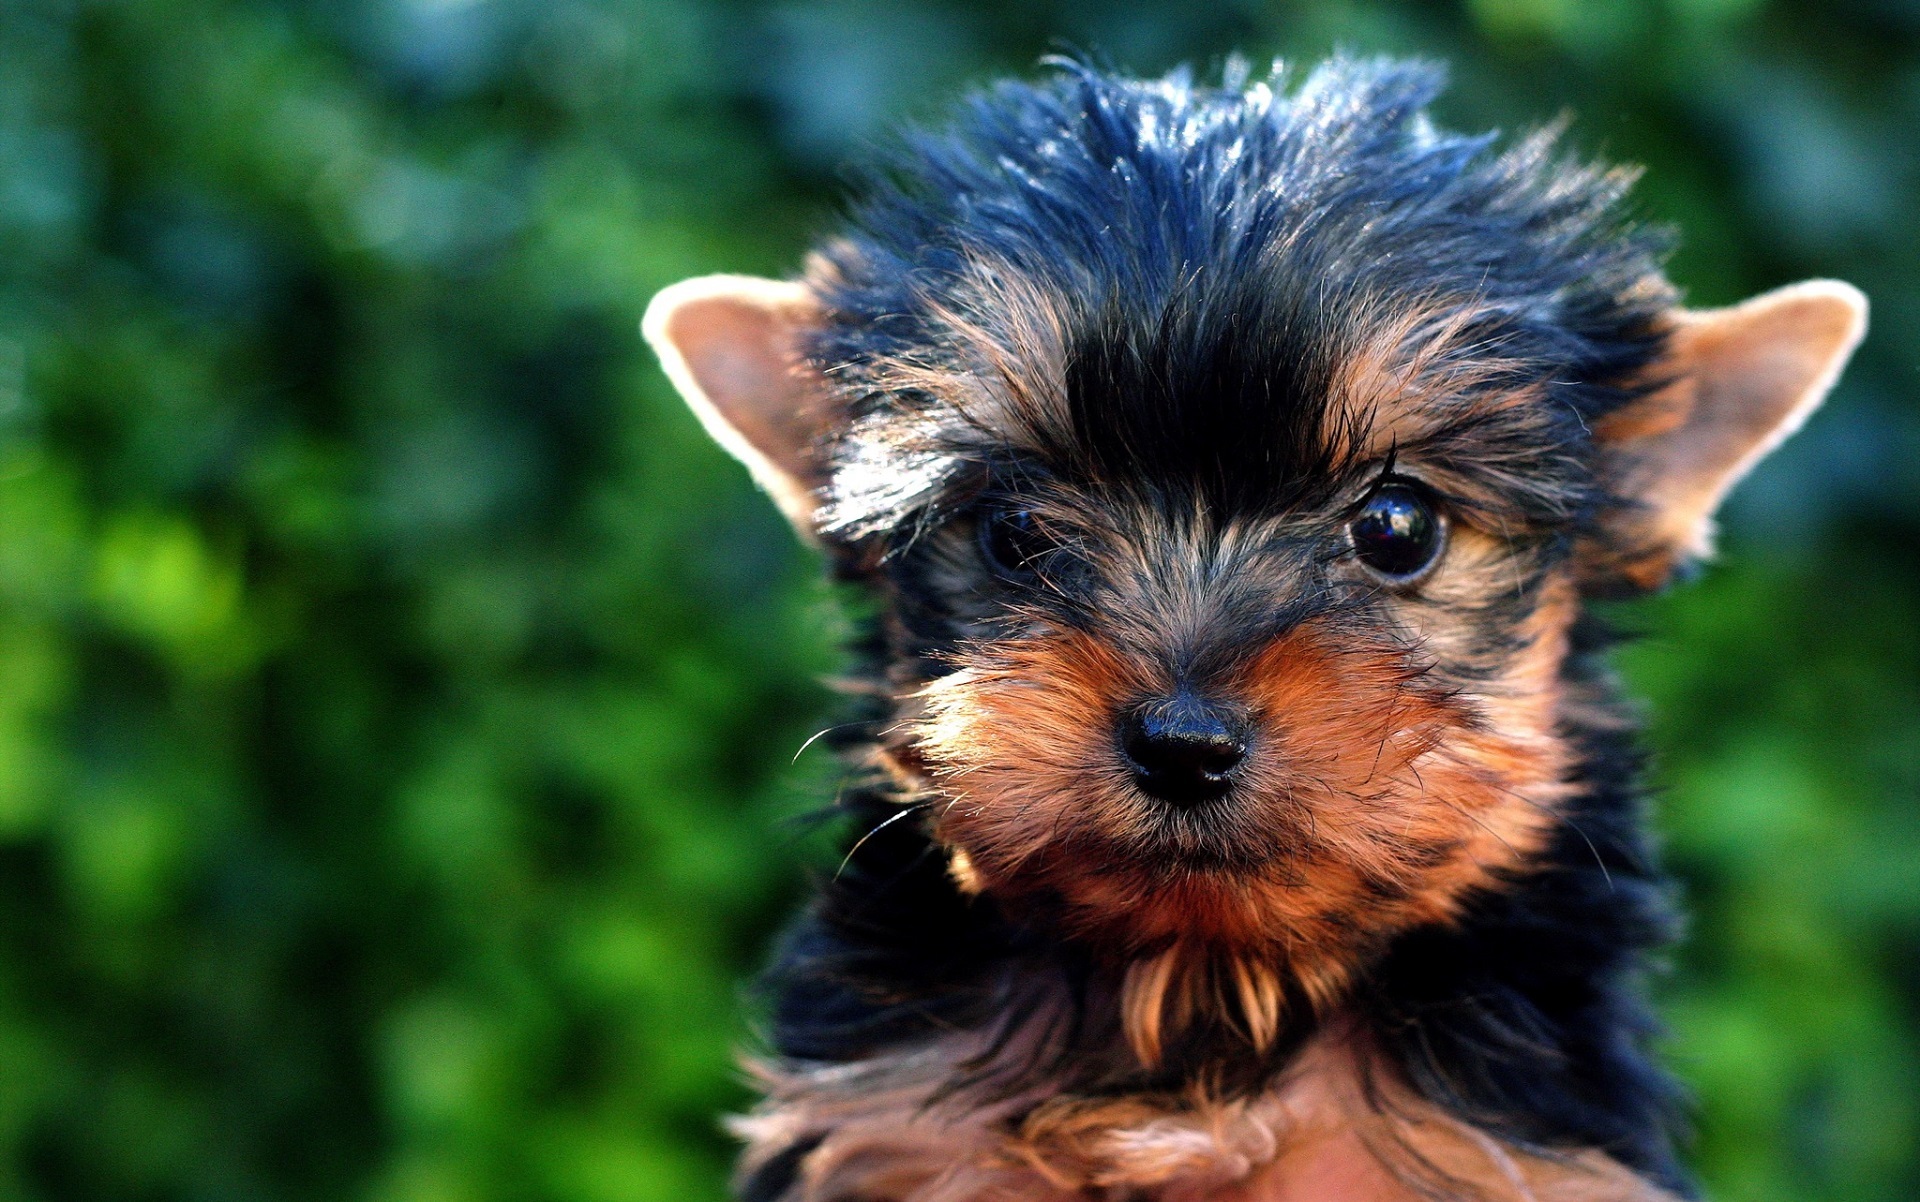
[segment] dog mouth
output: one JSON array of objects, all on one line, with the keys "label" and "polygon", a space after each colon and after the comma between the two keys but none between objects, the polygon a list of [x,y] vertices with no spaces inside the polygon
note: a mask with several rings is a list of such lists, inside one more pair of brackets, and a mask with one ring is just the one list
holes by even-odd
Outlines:
[{"label": "dog mouth", "polygon": [[1161,827],[1123,855],[1116,855],[1111,862],[1116,870],[1150,880],[1171,881],[1199,877],[1240,878],[1271,878],[1294,858],[1276,847],[1256,847],[1211,833],[1178,828],[1177,822],[1162,822]]},{"label": "dog mouth", "polygon": [[1045,872],[1070,863],[1077,874],[1129,881],[1147,888],[1195,883],[1206,877],[1230,886],[1237,881],[1302,881],[1312,852],[1306,821],[1275,820],[1277,809],[1295,810],[1253,793],[1248,781],[1234,779],[1202,799],[1183,793],[1177,803],[1138,787],[1121,793],[1093,791],[1067,800],[1063,817],[1049,827],[1043,852],[1016,866],[1018,875],[1031,868]]}]

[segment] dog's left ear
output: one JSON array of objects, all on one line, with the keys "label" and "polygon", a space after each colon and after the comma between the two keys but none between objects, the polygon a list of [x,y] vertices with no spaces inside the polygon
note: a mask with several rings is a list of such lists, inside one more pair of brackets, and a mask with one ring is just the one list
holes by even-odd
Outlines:
[{"label": "dog's left ear", "polygon": [[1838,281],[1816,280],[1787,286],[1725,309],[1673,311],[1665,358],[1653,369],[1662,387],[1607,417],[1595,429],[1610,487],[1626,502],[1610,534],[1606,574],[1642,589],[1658,588],[1681,562],[1711,553],[1715,510],[1732,487],[1762,458],[1799,427],[1826,396],[1864,332],[1868,302],[1856,288]]},{"label": "dog's left ear", "polygon": [[667,375],[716,442],[741,461],[805,539],[814,538],[817,491],[827,478],[822,443],[833,424],[837,407],[823,378],[806,359],[802,343],[805,333],[823,319],[817,298],[802,284],[733,275],[714,275],[687,280],[664,289],[651,300],[642,322],[643,333],[658,355]]}]

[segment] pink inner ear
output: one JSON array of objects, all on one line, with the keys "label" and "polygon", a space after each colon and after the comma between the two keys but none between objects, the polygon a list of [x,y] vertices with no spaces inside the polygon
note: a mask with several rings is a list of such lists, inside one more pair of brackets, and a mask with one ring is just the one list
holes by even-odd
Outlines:
[{"label": "pink inner ear", "polygon": [[812,436],[801,409],[792,331],[776,310],[739,302],[735,297],[710,297],[683,304],[670,313],[664,332],[679,348],[702,391],[741,437],[766,457],[793,471],[798,465],[794,452]]},{"label": "pink inner ear", "polygon": [[1668,566],[1679,557],[1705,555],[1711,550],[1713,514],[1729,490],[1766,454],[1795,431],[1822,402],[1865,330],[1866,300],[1855,288],[1835,281],[1811,281],[1783,288],[1729,308],[1677,313],[1665,370],[1676,377],[1675,384],[1610,420],[1600,432],[1627,459],[1623,487],[1650,507],[1641,536]]},{"label": "pink inner ear", "polygon": [[685,281],[661,291],[650,305],[642,327],[668,375],[711,435],[743,464],[803,533],[810,533],[821,471],[815,447],[830,425],[833,411],[827,389],[800,352],[799,334],[819,318],[818,302],[801,284],[739,276],[710,276]]}]

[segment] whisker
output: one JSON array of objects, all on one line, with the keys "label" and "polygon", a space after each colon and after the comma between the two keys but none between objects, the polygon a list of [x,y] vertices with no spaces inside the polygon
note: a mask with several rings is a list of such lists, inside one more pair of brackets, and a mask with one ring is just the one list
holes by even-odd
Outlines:
[{"label": "whisker", "polygon": [[922,808],[928,803],[924,801],[910,803],[895,814],[890,816],[872,828],[853,844],[837,869],[832,879],[837,881],[844,872],[853,858],[865,843],[878,833],[894,823]]},{"label": "whisker", "polygon": [[829,726],[817,732],[805,740],[793,756],[789,763],[796,763],[800,757],[816,742],[830,734],[842,730],[856,728],[864,724],[860,722],[848,722]]}]

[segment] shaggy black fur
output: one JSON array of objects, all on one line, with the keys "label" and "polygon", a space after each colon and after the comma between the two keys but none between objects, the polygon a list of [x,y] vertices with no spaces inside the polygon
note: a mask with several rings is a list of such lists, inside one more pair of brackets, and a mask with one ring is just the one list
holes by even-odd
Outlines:
[{"label": "shaggy black fur", "polygon": [[[1696,1192],[1675,1157],[1674,1139],[1681,1126],[1681,1093],[1645,1048],[1658,1029],[1643,992],[1651,954],[1677,934],[1669,884],[1658,871],[1646,833],[1638,779],[1641,760],[1624,728],[1568,730],[1584,754],[1577,772],[1587,791],[1573,803],[1537,869],[1510,890],[1484,895],[1469,919],[1453,929],[1418,931],[1400,940],[1368,981],[1360,1004],[1422,1093],[1483,1127],[1540,1147],[1596,1146],[1684,1197]],[[1581,646],[1566,674],[1598,690],[1610,686],[1600,659],[1606,636],[1590,619],[1575,631]]]},{"label": "shaggy black fur", "polygon": [[[842,573],[879,593],[883,611],[860,651],[877,690],[933,675],[994,604],[987,585],[956,591],[944,531],[966,529],[981,495],[1070,493],[1228,519],[1300,515],[1299,555],[1310,563],[1339,516],[1326,510],[1364,467],[1331,451],[1325,397],[1337,365],[1410,303],[1472,308],[1466,345],[1503,364],[1481,387],[1540,386],[1525,412],[1481,412],[1466,395],[1419,453],[1487,486],[1452,498],[1510,529],[1518,588],[1464,616],[1485,627],[1487,655],[1533,602],[1531,585],[1598,532],[1609,507],[1589,434],[1660,351],[1653,318],[1673,300],[1657,270],[1663,242],[1617,217],[1624,177],[1567,163],[1543,136],[1496,154],[1490,139],[1436,132],[1422,112],[1441,84],[1435,68],[1409,63],[1333,61],[1291,93],[1232,74],[1222,89],[1199,88],[1186,76],[1129,82],[1067,63],[1046,83],[1002,85],[974,99],[952,129],[913,137],[810,276],[833,318],[811,349],[850,411],[834,455],[824,532]],[[1479,898],[1461,925],[1402,936],[1363,974],[1354,1004],[1421,1093],[1473,1122],[1532,1146],[1603,1149],[1670,1189],[1689,1191],[1671,1148],[1674,1090],[1643,1049],[1651,1027],[1640,984],[1649,954],[1669,937],[1665,891],[1641,831],[1634,751],[1614,722],[1563,731],[1579,750],[1581,790],[1546,852],[1504,890]],[[1080,979],[1075,952],[959,893],[918,821],[902,820],[894,786],[875,782],[844,801],[858,847],[785,942],[771,974],[774,1051],[799,1061],[855,1060],[944,1031],[996,1021],[1026,965]],[[1015,430],[987,426],[931,391],[890,385],[898,365],[938,366],[952,349],[951,318],[997,328],[955,282],[981,260],[1012,265],[1053,301],[1070,332],[1065,413],[1020,409]],[[1598,714],[1609,690],[1594,646],[1583,646],[1564,671]],[[779,1197],[800,1158],[778,1157],[744,1191],[752,1199]],[[842,741],[862,753],[891,719],[883,702]]]},{"label": "shaggy black fur", "polygon": [[1550,381],[1551,402],[1534,415],[1552,428],[1520,437],[1491,415],[1465,413],[1441,453],[1478,466],[1527,463],[1505,501],[1526,515],[1556,520],[1591,502],[1584,462],[1560,450],[1584,446],[1593,420],[1627,399],[1622,387],[1659,349],[1652,319],[1673,300],[1656,269],[1667,239],[1624,223],[1616,210],[1632,175],[1582,166],[1557,155],[1550,132],[1493,155],[1493,135],[1466,137],[1435,130],[1423,111],[1443,85],[1439,69],[1422,63],[1334,60],[1314,72],[1291,97],[1234,73],[1221,90],[1197,88],[1183,72],[1151,83],[1116,79],[1070,64],[1049,84],[1004,83],[974,99],[953,129],[917,135],[871,181],[849,235],[825,246],[812,277],[837,317],[814,349],[867,426],[842,458],[881,469],[840,474],[828,521],[844,533],[912,530],[914,513],[993,446],[979,431],[950,420],[942,453],[907,460],[882,449],[903,421],[925,419],[925,408],[885,386],[886,364],[922,360],[946,338],[943,307],[995,328],[999,314],[970,311],[951,285],[976,260],[1007,264],[1037,281],[1080,337],[1068,367],[1071,420],[1038,430],[1040,467],[1070,478],[1182,493],[1197,486],[1210,508],[1244,512],[1287,507],[1296,488],[1322,486],[1335,465],[1322,454],[1325,388],[1336,364],[1412,304],[1473,302],[1478,312],[1465,344],[1510,363],[1509,382]]}]

